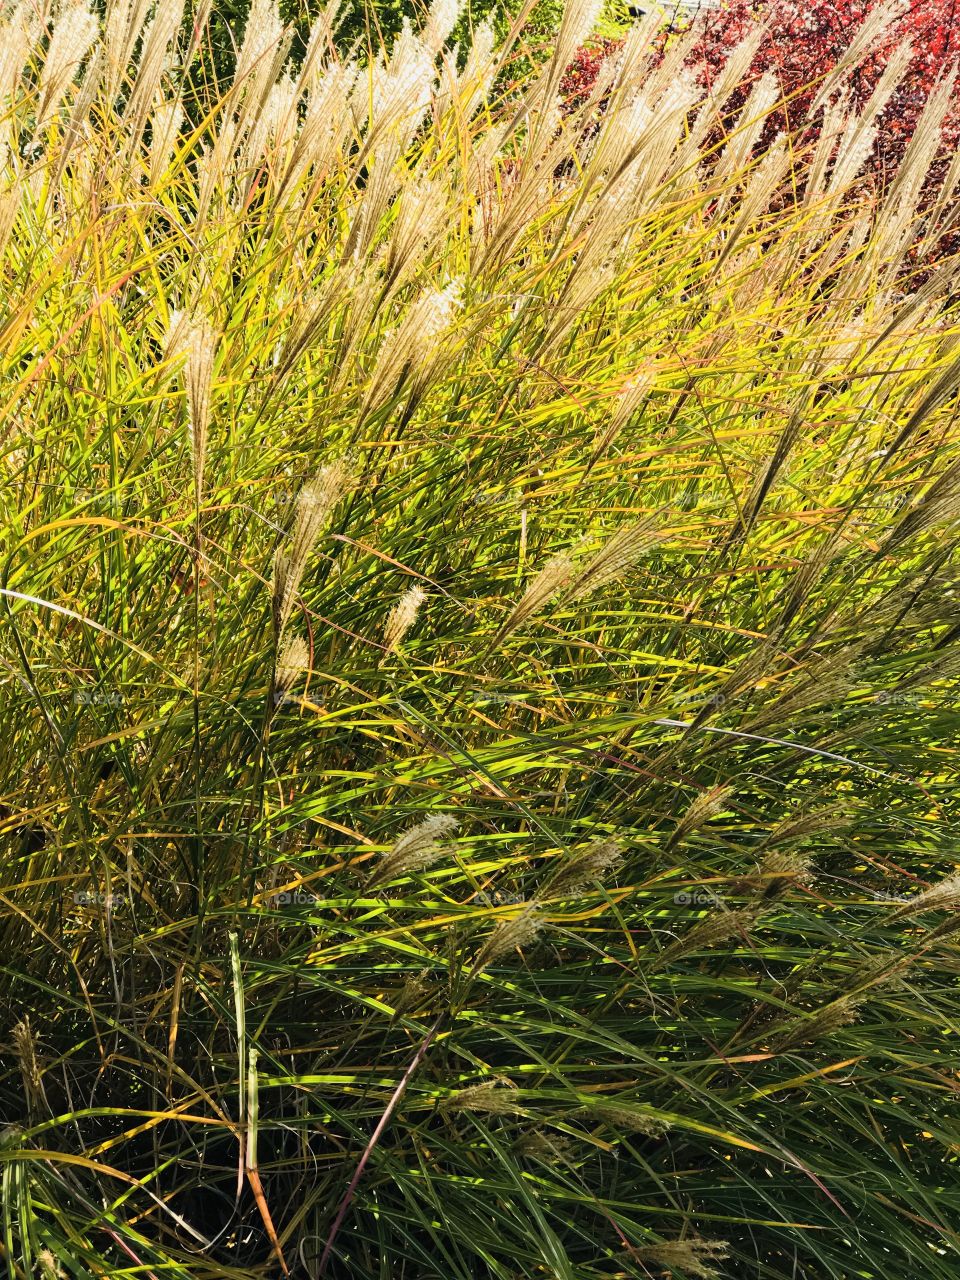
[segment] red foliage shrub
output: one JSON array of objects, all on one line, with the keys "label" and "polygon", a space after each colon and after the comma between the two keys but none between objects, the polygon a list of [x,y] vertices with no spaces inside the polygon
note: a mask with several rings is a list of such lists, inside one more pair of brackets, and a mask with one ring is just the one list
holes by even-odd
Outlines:
[{"label": "red foliage shrub", "polygon": [[591,93],[605,60],[622,47],[622,41],[610,39],[603,39],[591,45],[580,48],[561,81],[560,94],[565,110],[572,110],[584,103]]},{"label": "red foliage shrub", "polygon": [[[720,7],[708,10],[698,18],[696,69],[708,85],[734,46],[761,22],[768,26],[746,83],[771,70],[777,77],[787,100],[783,117],[771,124],[770,134],[778,127],[794,128],[803,122],[818,84],[838,62],[862,22],[876,6],[877,0],[723,0]],[[885,110],[868,169],[881,188],[895,171],[933,88],[960,57],[960,0],[913,0],[898,20],[891,24],[881,42],[847,77],[854,103],[861,108],[877,84],[892,51],[907,41],[914,47],[909,66]],[[606,58],[620,45],[608,40],[580,51],[564,82],[564,93],[571,107],[585,100]],[[941,158],[960,146],[960,98],[945,120]],[[746,86],[726,106],[731,111],[744,99]],[[933,183],[943,171],[943,159],[930,174]],[[816,137],[815,122],[808,137]]]},{"label": "red foliage shrub", "polygon": [[[766,6],[750,0],[726,0],[722,8],[710,10],[699,21],[698,52],[703,76],[708,83],[732,49],[758,22],[767,21],[769,27],[751,69],[751,78],[769,70],[775,74],[787,101],[784,122],[792,129],[803,122],[819,82],[838,64],[856,30],[877,6],[875,0],[775,0]],[[914,48],[909,65],[885,110],[869,166],[881,185],[895,172],[931,92],[960,55],[960,25],[955,19],[956,0],[912,0],[899,20],[891,24],[874,51],[847,75],[854,105],[862,108],[876,87],[892,52],[907,42]],[[945,123],[942,156],[960,142],[960,108],[954,106]]]}]

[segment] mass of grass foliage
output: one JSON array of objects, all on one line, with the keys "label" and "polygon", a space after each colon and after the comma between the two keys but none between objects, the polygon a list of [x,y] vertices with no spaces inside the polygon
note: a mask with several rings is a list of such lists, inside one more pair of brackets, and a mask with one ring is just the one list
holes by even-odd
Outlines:
[{"label": "mass of grass foliage", "polygon": [[231,85],[207,76],[203,12],[184,25],[178,0],[115,0],[102,23],[76,0],[48,12],[26,1],[5,12],[0,51],[0,529],[0,1266],[7,1277],[328,1277],[332,1280],[955,1279],[958,1271],[957,777],[960,314],[956,263],[934,255],[959,212],[951,190],[924,187],[947,99],[933,94],[893,181],[877,196],[862,180],[878,103],[852,107],[844,89],[891,16],[875,13],[810,99],[831,127],[759,143],[774,103],[766,87],[725,109],[756,52],[751,35],[704,90],[686,37],[662,47],[645,19],[578,105],[562,110],[557,88],[596,11],[570,0],[550,59],[531,69],[519,23],[501,44],[481,25],[471,51],[447,52],[455,9],[442,3],[372,63],[342,57],[327,14],[292,73],[273,0],[255,0]]}]

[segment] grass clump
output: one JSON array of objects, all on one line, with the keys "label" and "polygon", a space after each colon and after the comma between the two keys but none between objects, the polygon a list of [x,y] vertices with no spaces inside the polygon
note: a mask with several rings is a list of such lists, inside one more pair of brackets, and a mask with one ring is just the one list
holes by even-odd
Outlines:
[{"label": "grass clump", "polygon": [[[329,16],[318,18],[303,65],[287,71],[284,31],[268,0],[257,0],[229,87],[209,93],[200,44],[175,7],[112,6],[101,24],[80,4],[4,11],[1,223],[0,697],[2,1264],[10,1276],[497,1277],[955,1277],[956,1003],[957,520],[960,515],[956,263],[929,258],[955,205],[917,206],[929,138],[921,138],[882,199],[859,181],[857,122],[847,119],[806,149],[784,135],[758,150],[762,119],[724,112],[750,50],[700,89],[685,36],[654,53],[655,21],[640,24],[592,97],[561,111],[559,82],[596,12],[572,2],[547,61],[511,80],[514,33],[452,54],[440,10],[371,65],[338,52]],[[834,126],[866,39],[820,96]]]}]

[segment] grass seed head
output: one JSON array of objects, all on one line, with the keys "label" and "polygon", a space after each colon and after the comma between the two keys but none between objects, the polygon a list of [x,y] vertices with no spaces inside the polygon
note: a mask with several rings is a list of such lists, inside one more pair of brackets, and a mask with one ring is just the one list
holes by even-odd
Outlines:
[{"label": "grass seed head", "polygon": [[274,565],[273,596],[274,619],[277,634],[282,635],[291,614],[307,562],[315,543],[336,505],[347,490],[349,483],[349,473],[345,463],[339,461],[325,467],[303,486],[297,498],[292,529],[287,545],[277,554]]},{"label": "grass seed head", "polygon": [[952,909],[960,905],[960,873],[956,873],[929,887],[918,894],[905,904],[895,913],[896,917],[910,916],[922,912]]},{"label": "grass seed head", "polygon": [[570,579],[574,568],[573,559],[565,553],[552,557],[532,579],[522,597],[501,627],[494,641],[499,642],[541,611]]},{"label": "grass seed head", "polygon": [[277,694],[282,695],[289,691],[309,667],[310,659],[310,651],[308,643],[300,636],[286,638],[283,642],[276,662],[275,689]]},{"label": "grass seed head", "polygon": [[564,603],[574,602],[612,583],[624,575],[648,550],[662,541],[665,535],[653,521],[644,521],[639,524],[623,528],[613,535],[597,553],[576,570],[564,595]]},{"label": "grass seed head", "polygon": [[49,1249],[41,1249],[36,1256],[40,1274],[40,1280],[65,1280],[66,1274],[62,1269],[54,1255]]},{"label": "grass seed head", "polygon": [[458,1091],[446,1099],[442,1105],[442,1109],[449,1112],[478,1112],[501,1116],[514,1115],[523,1111],[511,1091],[517,1087],[512,1081],[504,1077],[498,1077],[494,1080],[481,1083]]},{"label": "grass seed head", "polygon": [[537,1128],[525,1134],[516,1142],[516,1150],[522,1155],[549,1165],[571,1164],[578,1154],[576,1144],[568,1137]]},{"label": "grass seed head", "polygon": [[418,585],[414,585],[403,594],[388,616],[383,630],[383,644],[388,652],[395,652],[407,634],[415,624],[421,607],[426,598],[426,594]]},{"label": "grass seed head", "polygon": [[550,886],[550,895],[556,897],[573,896],[595,883],[601,882],[623,865],[624,857],[620,844],[616,839],[602,839],[593,842],[584,849],[573,855],[566,865],[561,867]]},{"label": "grass seed head", "polygon": [[15,1053],[19,1062],[24,1084],[29,1096],[34,1096],[39,1092],[41,1085],[41,1075],[36,1048],[36,1040],[30,1024],[29,1017],[25,1017],[14,1026],[12,1035]]},{"label": "grass seed head", "polygon": [[83,0],[78,2],[65,4],[57,15],[40,78],[35,136],[39,138],[58,110],[82,62],[99,34],[99,20]]},{"label": "grass seed head", "polygon": [[384,884],[401,877],[428,869],[443,855],[444,847],[441,842],[458,829],[459,822],[452,814],[436,814],[426,818],[404,833],[383,856],[368,881],[368,886]]},{"label": "grass seed head", "polygon": [[758,912],[750,909],[730,910],[724,907],[718,907],[707,916],[692,926],[664,950],[659,959],[659,963],[671,963],[691,953],[716,946],[742,936],[755,922]]},{"label": "grass seed head", "polygon": [[735,791],[731,785],[721,785],[702,793],[696,797],[678,823],[668,842],[668,847],[671,847],[687,836],[700,829],[726,809],[728,801]]},{"label": "grass seed head", "polygon": [[480,951],[474,964],[473,971],[478,972],[490,964],[494,963],[518,949],[522,950],[536,941],[543,927],[543,921],[539,905],[535,900],[524,904],[516,915],[498,922],[489,938]]},{"label": "grass seed head", "polygon": [[730,1249],[724,1241],[691,1238],[671,1241],[663,1241],[654,1245],[644,1245],[635,1251],[645,1262],[700,1280],[715,1280],[720,1274],[712,1264],[723,1261]]},{"label": "grass seed head", "polygon": [[662,1138],[671,1128],[670,1121],[664,1117],[646,1112],[640,1107],[628,1107],[615,1102],[599,1101],[580,1110],[577,1115],[598,1120],[615,1130],[627,1133],[636,1133],[653,1138]]},{"label": "grass seed head", "polygon": [[777,1049],[782,1050],[806,1043],[812,1043],[825,1038],[856,1021],[860,1007],[866,1002],[869,993],[865,991],[858,993],[848,993],[824,1005],[811,1015],[798,1019],[786,1028],[775,1040]]}]

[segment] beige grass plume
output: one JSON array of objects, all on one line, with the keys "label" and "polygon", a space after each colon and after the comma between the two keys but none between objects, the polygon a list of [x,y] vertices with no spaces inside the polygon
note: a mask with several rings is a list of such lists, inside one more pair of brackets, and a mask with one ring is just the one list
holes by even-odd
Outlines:
[{"label": "beige grass plume", "polygon": [[399,201],[398,212],[386,250],[384,268],[387,282],[392,288],[409,277],[419,267],[425,247],[433,242],[440,231],[446,226],[448,190],[444,184],[426,174],[419,174],[403,186]]},{"label": "beige grass plume", "polygon": [[[271,148],[279,157],[295,139],[298,126],[298,89],[291,76],[284,75],[268,91],[257,117],[246,138],[239,161],[240,172],[244,172],[257,166],[262,156],[270,154]],[[235,197],[235,206],[240,208],[246,197],[246,188],[242,187]]]},{"label": "beige grass plume", "polygon": [[616,581],[632,568],[645,552],[663,540],[666,535],[652,519],[633,525],[625,526],[612,535],[600,549],[576,570],[563,596],[563,604],[572,603]]},{"label": "beige grass plume", "polygon": [[557,873],[549,885],[549,894],[553,897],[574,896],[613,873],[623,864],[624,856],[619,842],[614,839],[598,839],[574,855]]},{"label": "beige grass plume", "polygon": [[577,1155],[577,1145],[570,1139],[562,1135],[550,1133],[541,1129],[533,1129],[522,1135],[515,1145],[517,1152],[522,1155],[549,1164],[571,1164]]},{"label": "beige grass plume", "polygon": [[574,1114],[581,1117],[589,1117],[599,1120],[620,1132],[638,1133],[648,1137],[657,1138],[663,1137],[672,1126],[667,1118],[645,1111],[642,1106],[630,1107],[614,1101],[598,1101],[578,1110]]},{"label": "beige grass plume", "polygon": [[901,907],[893,915],[893,920],[922,912],[952,909],[960,906],[960,873],[956,873],[922,891]]},{"label": "beige grass plume", "polygon": [[868,999],[869,991],[845,995],[825,1004],[808,1016],[796,1020],[787,1026],[774,1040],[777,1049],[781,1050],[805,1043],[813,1043],[856,1021],[859,1009]]},{"label": "beige grass plume", "polygon": [[549,559],[544,566],[531,580],[524,594],[503,623],[491,643],[491,647],[499,642],[542,610],[570,580],[574,570],[574,560],[567,554],[558,554]]},{"label": "beige grass plume", "polygon": [[18,91],[24,71],[32,51],[40,38],[40,27],[36,6],[28,0],[23,0],[0,18],[0,157],[4,171],[9,171],[12,167],[2,148],[13,144],[15,127],[11,107],[18,97]]},{"label": "beige grass plume", "polygon": [[159,182],[168,165],[175,146],[177,137],[184,120],[184,112],[181,104],[177,98],[158,102],[154,107],[151,117],[151,138],[149,154],[149,179],[151,187],[155,187]]},{"label": "beige grass plume", "polygon": [[697,1280],[714,1280],[720,1274],[712,1264],[727,1257],[730,1248],[724,1241],[709,1239],[688,1238],[661,1242],[651,1245],[644,1245],[630,1252],[636,1252],[643,1260],[672,1273],[679,1273]]},{"label": "beige grass plume", "polygon": [[484,945],[480,949],[471,971],[473,975],[512,952],[530,945],[537,939],[543,927],[543,921],[540,906],[536,901],[530,901],[523,904],[517,914],[498,923]]},{"label": "beige grass plume", "polygon": [[423,871],[432,865],[443,855],[445,847],[441,842],[458,828],[458,820],[451,814],[437,814],[429,816],[404,833],[382,857],[367,882],[367,887],[384,884],[406,875]]},{"label": "beige grass plume", "polygon": [[426,46],[434,55],[438,54],[452,32],[460,16],[461,0],[433,0],[427,12],[424,34]]},{"label": "beige grass plume", "polygon": [[755,922],[758,912],[750,909],[732,910],[720,906],[673,941],[652,963],[653,967],[671,963],[691,953],[716,946],[742,936]]},{"label": "beige grass plume", "polygon": [[172,375],[182,370],[186,393],[189,440],[193,474],[195,498],[199,501],[203,485],[211,406],[211,392],[218,339],[216,330],[210,320],[196,313],[191,314],[177,310],[171,310],[163,351]]},{"label": "beige grass plume", "polygon": [[603,455],[632,417],[645,403],[655,381],[655,372],[652,366],[640,370],[629,378],[622,386],[617,394],[609,423],[603,431],[598,432],[590,462],[591,467],[598,458]]},{"label": "beige grass plume", "polygon": [[37,1048],[36,1036],[30,1024],[29,1016],[26,1016],[14,1026],[12,1034],[14,1052],[18,1062],[29,1116],[35,1115],[40,1107],[46,1100]]},{"label": "beige grass plume", "polygon": [[57,112],[82,62],[92,47],[99,30],[99,20],[83,0],[65,5],[57,16],[40,77],[35,138],[39,137]]},{"label": "beige grass plume", "polygon": [[888,554],[916,535],[942,524],[952,523],[960,519],[960,463],[954,463],[947,467],[923,495],[908,508],[905,515],[891,531],[882,546],[879,554]]},{"label": "beige grass plume", "polygon": [[518,1105],[514,1091],[518,1087],[508,1078],[498,1076],[495,1080],[485,1082],[459,1090],[447,1097],[441,1104],[441,1110],[448,1113],[465,1112],[484,1113],[490,1115],[509,1115],[524,1114],[523,1108]]},{"label": "beige grass plume", "polygon": [[124,122],[128,127],[131,146],[138,145],[153,103],[161,96],[162,81],[171,68],[173,52],[183,16],[184,0],[160,0],[151,19],[143,31],[141,49],[135,82],[124,113]]},{"label": "beige grass plume", "polygon": [[792,887],[809,884],[813,878],[812,869],[813,860],[812,855],[804,852],[771,850],[762,859],[758,873],[761,894],[766,901],[780,896]]},{"label": "beige grass plume", "polygon": [[285,638],[277,658],[274,683],[277,700],[281,700],[285,695],[309,668],[310,658],[309,644],[300,636]]},{"label": "beige grass plume", "polygon": [[352,103],[362,119],[368,115],[368,141],[389,133],[395,138],[402,151],[406,148],[429,106],[437,74],[435,55],[413,32],[408,18],[404,18],[401,31],[394,43],[389,61],[379,60],[370,68],[370,81],[358,83]]},{"label": "beige grass plume", "polygon": [[66,1280],[66,1272],[62,1270],[54,1254],[48,1249],[41,1249],[37,1255],[37,1264],[40,1269],[40,1280]]},{"label": "beige grass plume", "polygon": [[303,486],[296,500],[292,529],[287,545],[277,553],[274,564],[273,587],[273,610],[276,635],[281,636],[290,618],[306,565],[315,543],[335,507],[348,487],[349,475],[346,465],[342,460],[325,467]]},{"label": "beige grass plume", "polygon": [[697,796],[681,818],[666,844],[667,851],[673,847],[686,836],[699,829],[725,809],[734,789],[730,784],[715,787]]},{"label": "beige grass plume", "polygon": [[241,86],[250,81],[246,88],[252,88],[254,98],[264,92],[273,78],[272,74],[274,56],[283,39],[283,26],[275,0],[252,0],[244,30],[243,38],[237,58],[234,78],[236,85]]},{"label": "beige grass plume", "polygon": [[765,846],[783,845],[814,835],[824,835],[849,826],[849,819],[836,807],[819,810],[792,815],[782,820],[775,825],[763,842]]},{"label": "beige grass plume", "polygon": [[415,624],[421,607],[427,597],[425,592],[418,585],[414,585],[403,594],[388,616],[383,630],[383,645],[388,652],[394,652]]},{"label": "beige grass plume", "polygon": [[468,120],[487,97],[495,74],[496,62],[494,53],[496,41],[492,19],[490,15],[475,27],[472,45],[467,56],[462,75],[458,78],[458,90],[463,94],[461,106],[464,116]]},{"label": "beige grass plume", "polygon": [[446,282],[442,287],[427,289],[412,303],[398,325],[384,337],[369,382],[360,415],[362,419],[381,408],[405,389],[414,403],[422,394],[448,352],[449,335],[462,304],[463,281],[455,279]]},{"label": "beige grass plume", "polygon": [[142,32],[150,6],[150,0],[109,0],[106,6],[104,47],[106,56],[105,91],[110,100],[116,97],[122,79],[128,72],[135,45]]}]

